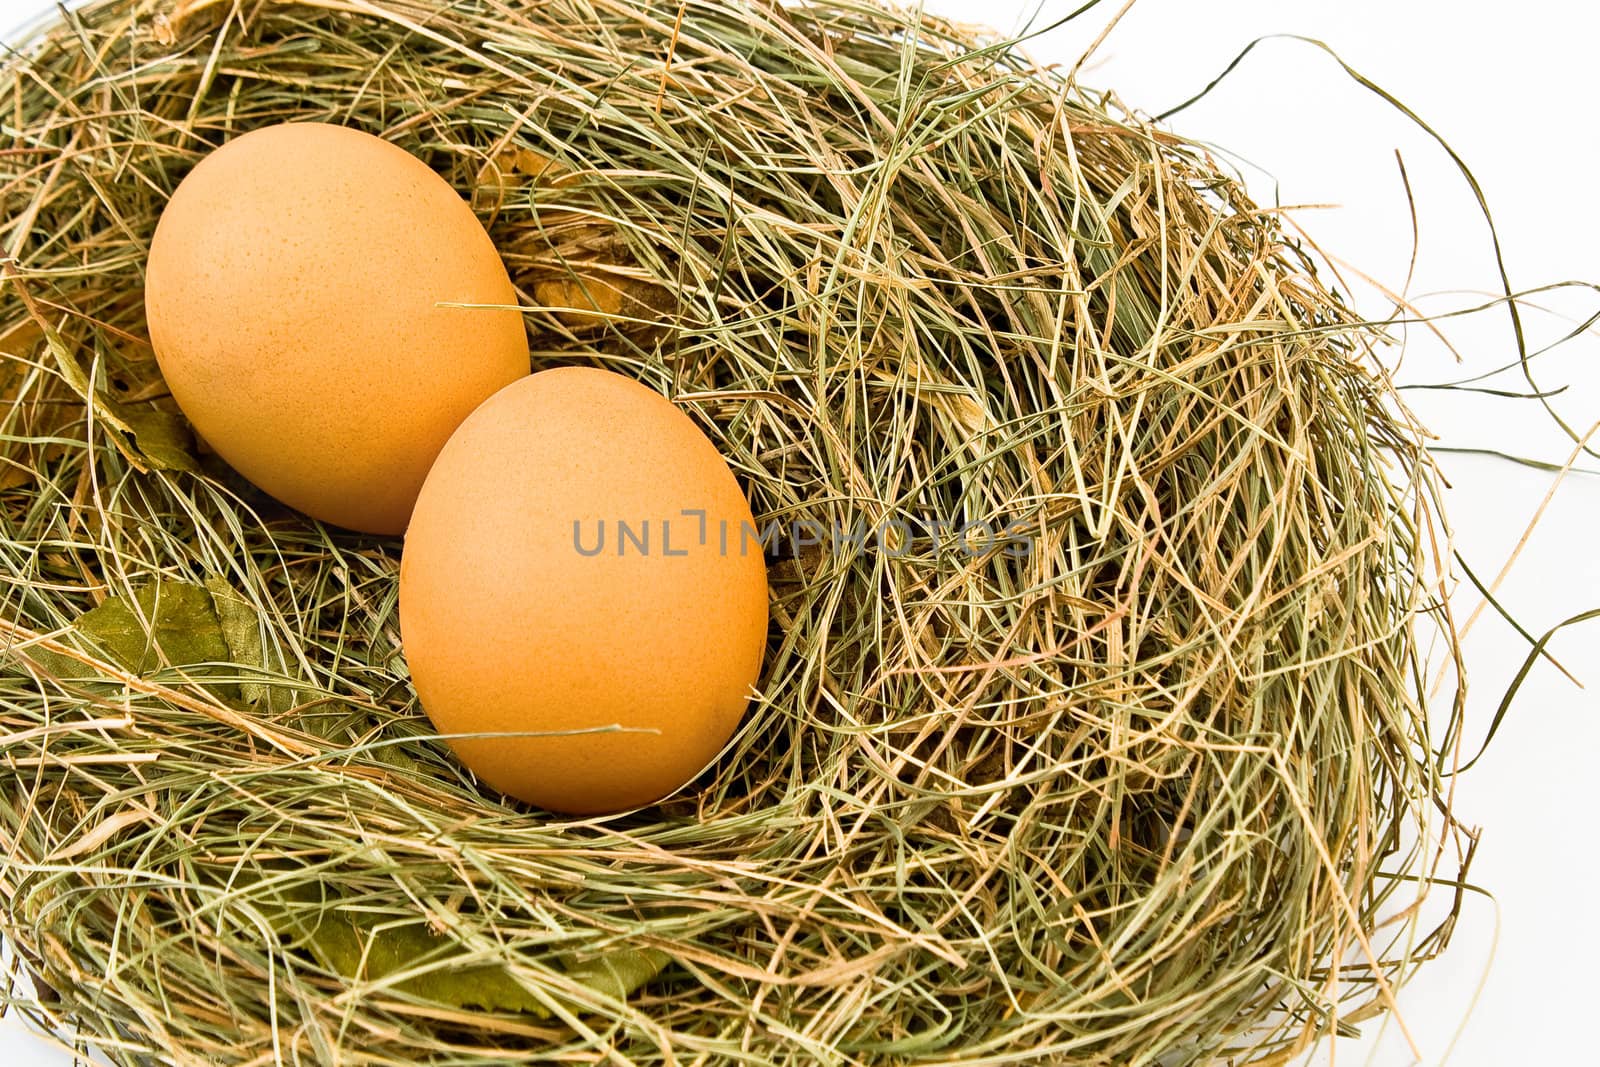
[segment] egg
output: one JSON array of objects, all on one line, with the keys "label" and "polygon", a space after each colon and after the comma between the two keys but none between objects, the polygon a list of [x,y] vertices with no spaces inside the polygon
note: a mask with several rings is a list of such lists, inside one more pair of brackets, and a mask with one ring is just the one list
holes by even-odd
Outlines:
[{"label": "egg", "polygon": [[172,395],[199,435],[245,478],[284,503],[332,524],[375,533],[401,533],[433,458],[462,419],[493,392],[529,371],[526,333],[506,268],[469,206],[436,172],[401,148],[361,131],[313,122],[265,127],[243,134],[203,158],[176,188],[155,229],[147,263],[145,301],[151,343]]},{"label": "egg", "polygon": [[501,389],[470,415],[448,441],[427,477],[405,536],[399,586],[402,643],[420,705],[463,762],[494,790],[553,811],[587,815],[635,808],[670,794],[702,772],[734,732],[754,692],[766,641],[768,602],[764,551],[748,503],[725,459],[690,417],[663,396],[630,378],[594,368],[566,367],[539,372]]}]

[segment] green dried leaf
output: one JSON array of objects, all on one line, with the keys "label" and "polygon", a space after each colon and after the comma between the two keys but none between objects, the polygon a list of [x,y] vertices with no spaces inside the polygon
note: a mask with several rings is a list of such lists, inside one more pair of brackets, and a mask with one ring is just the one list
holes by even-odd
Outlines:
[{"label": "green dried leaf", "polygon": [[76,624],[77,631],[105,649],[118,664],[133,673],[144,674],[166,664],[182,666],[229,661],[231,652],[224,638],[210,591],[200,585],[174,581],[154,581],[138,589],[131,600],[123,596],[114,596],[83,615]]},{"label": "green dried leaf", "polygon": [[409,754],[399,745],[387,744],[372,747],[368,753],[369,757],[405,773],[413,775],[426,775],[431,773],[422,763]]},{"label": "green dried leaf", "polygon": [[221,578],[214,576],[206,579],[204,586],[211,597],[213,607],[218,619],[222,636],[229,649],[232,660],[239,665],[259,668],[264,666],[264,651],[258,623],[258,617],[254,607]]},{"label": "green dried leaf", "polygon": [[[349,979],[376,980],[423,963],[435,962],[452,943],[431,931],[423,921],[401,924],[342,909],[323,900],[316,886],[297,886],[288,891],[289,898],[304,903],[323,903],[322,909],[314,914],[288,906],[267,918],[275,930],[309,952],[323,968]],[[392,984],[394,989],[434,1003],[460,1009],[526,1013],[545,1020],[552,1014],[546,1003],[519,983],[505,968],[497,964],[474,964],[457,967],[439,966]],[[670,958],[658,950],[619,949],[579,963],[569,963],[569,957],[556,957],[573,981],[606,996],[622,1000],[660,973]],[[586,1010],[573,1004],[574,1011]]]},{"label": "green dried leaf", "polygon": [[618,949],[580,962],[562,956],[562,963],[569,976],[585,987],[617,999],[623,999],[659,974],[670,960],[666,953],[653,949]]},{"label": "green dried leaf", "polygon": [[68,345],[55,328],[41,321],[38,325],[47,347],[69,388],[91,406],[96,416],[115,431],[110,437],[127,459],[142,468],[199,472],[199,465],[193,453],[193,438],[184,420],[178,414],[144,404],[128,404],[113,399],[94,386]]},{"label": "green dried leaf", "polygon": [[[205,587],[211,598],[213,609],[218,619],[220,632],[228,650],[228,659],[243,668],[265,669],[265,650],[256,609],[222,578],[214,576],[206,579]],[[260,706],[264,701],[270,706],[282,702],[274,699],[275,691],[265,683],[246,680],[239,683],[240,699],[252,706]],[[283,697],[293,698],[286,692]]]},{"label": "green dried leaf", "polygon": [[[115,595],[79,617],[73,631],[87,640],[91,650],[107,654],[118,666],[141,675],[165,665],[190,668],[205,664],[235,663],[246,668],[263,668],[265,656],[255,609],[220,578],[211,577],[202,586],[186,582],[158,580],[140,587],[131,598]],[[220,684],[212,687],[227,699],[241,698],[250,705],[261,706],[264,699],[278,710],[291,704],[294,695],[257,681],[238,684]],[[60,678],[80,678],[93,673],[76,659],[37,647],[27,653],[38,667]]]},{"label": "green dried leaf", "polygon": [[115,411],[125,426],[134,454],[131,459],[144,461],[143,465],[153,469],[199,472],[200,466],[193,453],[193,437],[184,420],[175,413],[151,406],[122,404],[102,397],[101,403]]},{"label": "green dried leaf", "polygon": [[[366,927],[350,913],[331,908],[310,929],[302,930],[304,945],[324,968],[348,978],[364,977],[372,981],[436,957],[444,943],[422,923]],[[475,1008],[491,1011],[523,1012],[547,1019],[549,1010],[498,965],[475,965],[454,969],[433,969],[395,984],[396,989],[426,1000],[462,1009]]]},{"label": "green dried leaf", "polygon": [[77,678],[87,673],[89,669],[75,659],[42,647],[34,646],[22,651],[14,647],[6,649],[3,655],[4,662],[15,660],[31,661],[36,668],[45,673],[60,679]]}]

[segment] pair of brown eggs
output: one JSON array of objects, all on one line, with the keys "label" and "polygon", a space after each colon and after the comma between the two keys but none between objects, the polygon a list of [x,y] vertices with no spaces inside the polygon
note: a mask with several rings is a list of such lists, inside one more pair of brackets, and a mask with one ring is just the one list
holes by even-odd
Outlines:
[{"label": "pair of brown eggs", "polygon": [[718,449],[681,409],[637,381],[594,368],[568,367],[530,374],[528,345],[515,291],[493,244],[466,203],[423,162],[379,137],[337,126],[296,122],[248,132],[206,156],[172,194],[151,243],[145,301],[151,341],[174,398],[209,446],[260,489],[320,520],[361,531],[405,535],[399,587],[403,648],[422,707],[463,761],[490,787],[551,810],[584,814],[622,810],[655,801],[693,779],[726,743],[743,715],[759,671],[768,618],[765,564],[747,501]]}]

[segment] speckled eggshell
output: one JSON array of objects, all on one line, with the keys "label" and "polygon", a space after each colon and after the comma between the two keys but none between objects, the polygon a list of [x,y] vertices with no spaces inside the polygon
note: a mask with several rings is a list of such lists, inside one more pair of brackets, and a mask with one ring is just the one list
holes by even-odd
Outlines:
[{"label": "speckled eggshell", "polygon": [[[160,218],[148,259],[145,304],[152,345],[172,394],[199,434],[244,477],[286,504],[336,525],[377,533],[401,533],[432,460],[461,420],[489,395],[528,371],[528,344],[515,293],[494,246],[465,201],[427,165],[402,149],[368,133],[325,124],[295,123],[261,128],[235,138],[202,159],[177,188]],[[439,307],[441,302],[501,305],[497,308]]]},{"label": "speckled eggshell", "polygon": [[534,374],[498,391],[465,421],[442,450],[422,489],[405,539],[400,580],[400,618],[405,654],[422,707],[442,734],[569,732],[562,735],[449,739],[462,761],[492,788],[553,811],[580,814],[611,812],[649,804],[689,782],[713,759],[741,721],[760,669],[768,621],[766,567],[748,503],[726,461],[690,417],[658,393],[626,377],[593,368],[567,367]]}]

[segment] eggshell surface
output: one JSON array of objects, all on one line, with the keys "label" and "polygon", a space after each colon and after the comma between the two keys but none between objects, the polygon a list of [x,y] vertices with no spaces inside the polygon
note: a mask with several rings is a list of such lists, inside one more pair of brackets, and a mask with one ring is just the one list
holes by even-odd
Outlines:
[{"label": "eggshell surface", "polygon": [[769,614],[765,562],[748,503],[727,463],[690,417],[663,396],[629,378],[592,368],[567,367],[534,374],[499,391],[466,419],[442,450],[420,494],[404,545],[400,582],[400,618],[405,654],[421,705],[441,734],[504,734],[448,741],[486,785],[552,811],[583,814],[619,811],[653,802],[695,778],[732,735],[747,706],[760,670]]},{"label": "eggshell surface", "polygon": [[155,230],[147,266],[145,304],[152,345],[172,394],[197,431],[228,463],[261,489],[296,509],[336,525],[377,533],[401,533],[432,460],[461,420],[494,391],[528,372],[527,340],[514,289],[494,245],[465,201],[426,164],[402,149],[368,133],[325,124],[295,123],[259,128],[233,139],[201,160],[176,188]]}]

